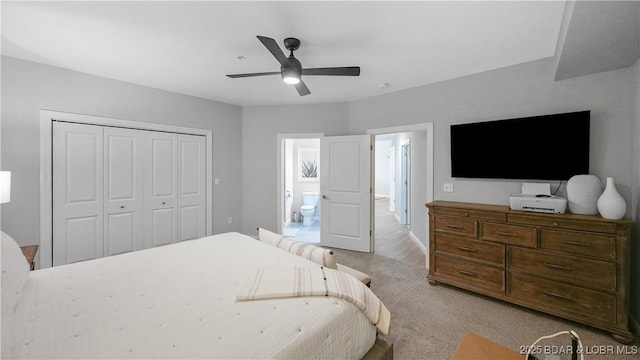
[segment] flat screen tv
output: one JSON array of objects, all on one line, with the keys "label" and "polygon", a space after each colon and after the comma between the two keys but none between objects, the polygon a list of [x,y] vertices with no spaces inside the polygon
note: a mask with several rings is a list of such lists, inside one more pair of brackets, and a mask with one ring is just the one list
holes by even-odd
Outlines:
[{"label": "flat screen tv", "polygon": [[576,174],[589,174],[590,111],[575,112],[485,122],[451,125],[451,177],[458,178],[524,179],[529,180],[566,180]]}]

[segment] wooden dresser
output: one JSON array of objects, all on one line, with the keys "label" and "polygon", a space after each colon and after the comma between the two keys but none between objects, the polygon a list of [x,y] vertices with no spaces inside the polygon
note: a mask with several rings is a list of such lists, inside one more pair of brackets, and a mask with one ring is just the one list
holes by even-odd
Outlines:
[{"label": "wooden dresser", "polygon": [[509,210],[508,206],[489,205],[455,202],[436,201],[428,204],[430,224],[430,240],[429,249],[430,265],[428,277],[430,284],[445,283],[609,331],[616,340],[627,344],[634,339],[628,328],[629,276],[628,244],[632,222],[626,220],[610,221],[597,215],[547,214]]}]

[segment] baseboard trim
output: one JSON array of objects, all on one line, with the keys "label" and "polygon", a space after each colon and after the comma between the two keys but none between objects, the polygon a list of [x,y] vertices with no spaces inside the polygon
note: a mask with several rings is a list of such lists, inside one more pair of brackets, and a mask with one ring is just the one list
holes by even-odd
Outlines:
[{"label": "baseboard trim", "polygon": [[420,240],[416,237],[412,231],[409,231],[409,237],[418,245],[425,255],[426,255],[427,251],[426,246],[420,242]]}]

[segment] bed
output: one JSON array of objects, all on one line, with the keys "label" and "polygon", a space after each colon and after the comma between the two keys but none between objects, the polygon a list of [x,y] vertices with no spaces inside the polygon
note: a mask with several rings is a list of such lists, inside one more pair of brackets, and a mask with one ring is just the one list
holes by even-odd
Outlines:
[{"label": "bed", "polygon": [[315,263],[239,233],[227,233],[161,247],[30,272],[23,257],[26,272],[17,265],[16,244],[4,234],[2,241],[2,358],[313,358],[317,359],[362,358],[373,346],[377,336],[375,325],[352,303],[336,297],[299,297],[250,301],[236,301],[236,291],[256,268],[291,266],[306,267]]}]

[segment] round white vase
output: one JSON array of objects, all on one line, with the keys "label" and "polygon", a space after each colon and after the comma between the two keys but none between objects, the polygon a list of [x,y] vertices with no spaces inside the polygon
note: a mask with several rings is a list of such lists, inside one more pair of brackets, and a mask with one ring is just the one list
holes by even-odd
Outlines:
[{"label": "round white vase", "polygon": [[598,177],[594,175],[576,175],[571,177],[567,183],[567,197],[569,209],[571,213],[578,214],[593,215],[598,214],[597,202],[600,195],[602,185]]},{"label": "round white vase", "polygon": [[598,210],[601,216],[606,219],[617,220],[622,218],[626,211],[626,204],[621,195],[617,192],[614,181],[612,177],[606,177],[606,186],[604,191],[598,200],[597,205]]}]

